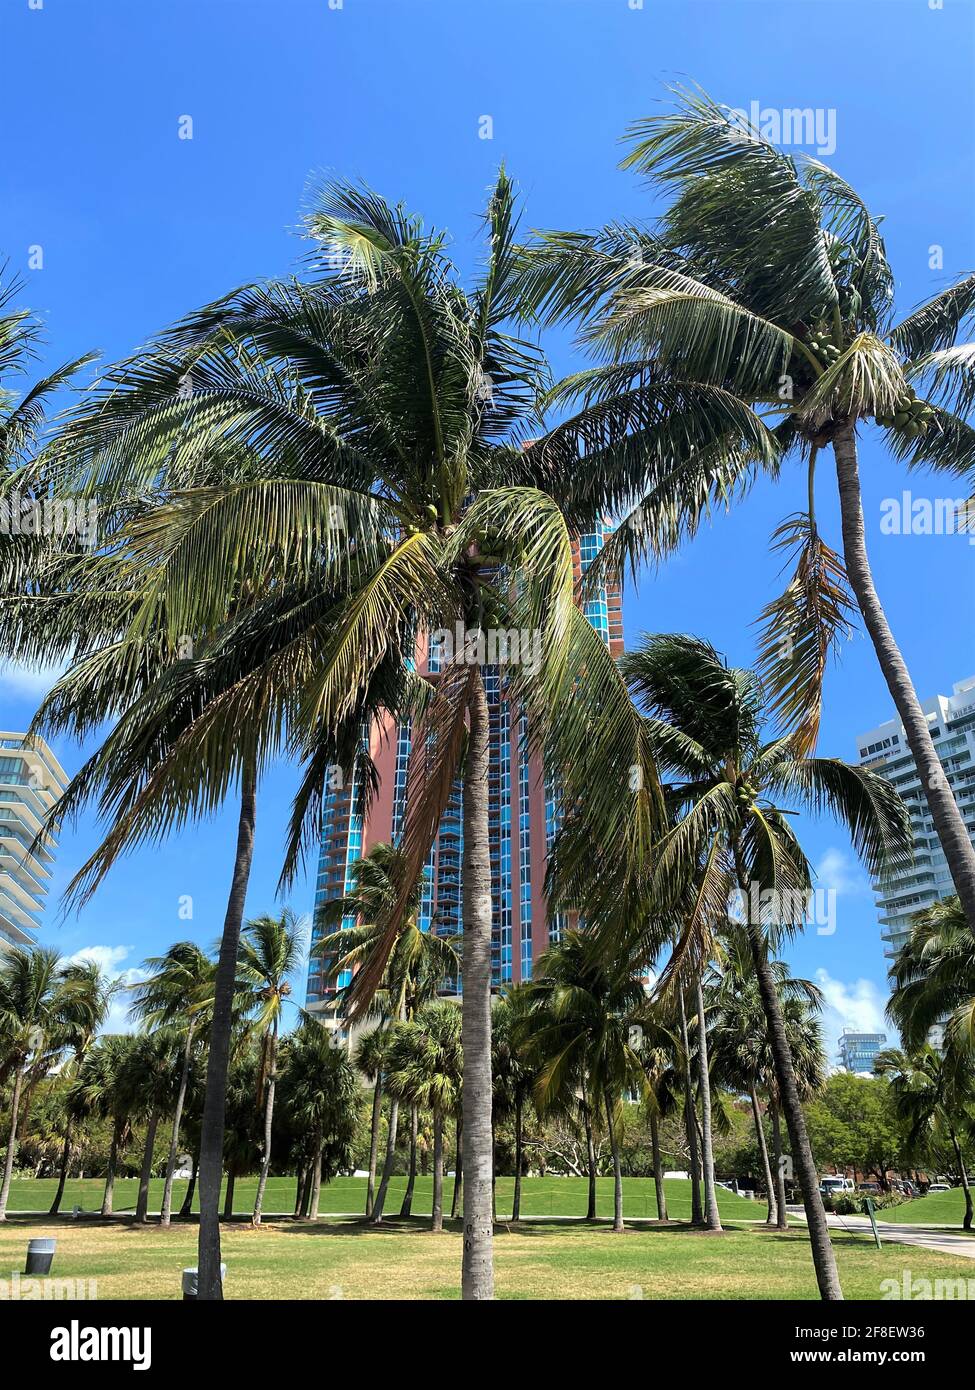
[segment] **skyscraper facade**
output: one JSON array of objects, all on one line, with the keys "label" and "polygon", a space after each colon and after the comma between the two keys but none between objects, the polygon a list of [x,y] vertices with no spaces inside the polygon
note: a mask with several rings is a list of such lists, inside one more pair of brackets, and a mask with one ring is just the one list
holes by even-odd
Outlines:
[{"label": "skyscraper facade", "polygon": [[[492,977],[495,988],[531,978],[534,962],[566,925],[559,914],[548,914],[544,886],[549,851],[558,826],[554,782],[558,769],[545,768],[540,753],[527,747],[527,721],[523,709],[506,694],[499,666],[483,667],[489,714],[489,840],[492,874]],[[349,889],[354,861],[379,841],[398,843],[403,831],[407,806],[407,778],[412,744],[410,725],[387,722],[366,731],[370,754],[379,772],[380,789],[365,817],[358,815],[355,784],[329,789],[324,802],[312,941],[322,938],[317,910]],[[420,912],[420,927],[444,935],[458,935],[462,926],[463,829],[459,780],[452,792],[428,860]],[[611,583],[601,586],[584,605],[584,612],[615,656],[623,651],[622,606],[619,585]],[[347,975],[336,975],[327,956],[310,958],[305,1003],[311,1012],[327,1011],[337,991],[349,982]],[[606,528],[581,536],[573,551],[576,577],[579,583],[605,543]],[[429,669],[436,670],[436,653],[431,653]]]},{"label": "skyscraper facade", "polygon": [[45,815],[67,786],[67,776],[47,744],[39,738],[28,739],[23,733],[0,732],[0,950],[6,944],[31,944],[39,930],[56,848],[56,840],[52,837],[31,852],[30,847]]},{"label": "skyscraper facade", "polygon": [[[858,737],[859,762],[882,775],[896,788],[910,809],[915,851],[914,863],[873,883],[887,958],[893,958],[908,939],[913,914],[954,892],[952,880],[927,805],[922,784],[900,720],[891,720]],[[933,742],[969,834],[975,845],[975,675],[955,684],[951,696],[939,695],[923,704]]]},{"label": "skyscraper facade", "polygon": [[887,1038],[885,1033],[864,1033],[845,1028],[838,1040],[838,1058],[840,1067],[851,1073],[873,1073],[875,1057],[886,1047]]}]

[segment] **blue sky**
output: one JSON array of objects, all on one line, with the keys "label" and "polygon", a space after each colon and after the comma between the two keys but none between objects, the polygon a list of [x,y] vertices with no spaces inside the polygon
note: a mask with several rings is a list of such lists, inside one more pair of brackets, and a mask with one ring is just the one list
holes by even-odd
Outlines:
[{"label": "blue sky", "polygon": [[[787,0],[462,0],[42,0],[7,0],[0,21],[5,62],[0,253],[27,281],[21,300],[46,317],[50,366],[92,348],[117,357],[187,310],[246,280],[289,271],[303,252],[296,231],[309,178],[325,170],[364,179],[453,233],[455,259],[466,274],[478,264],[478,213],[501,160],[522,187],[525,227],[590,227],[615,218],[650,218],[657,208],[635,178],[617,170],[618,140],[628,124],[666,98],[665,83],[692,80],[732,107],[810,107],[835,112],[836,150],[828,159],[881,214],[904,310],[975,266],[973,67],[975,8],[970,0]],[[230,814],[121,862],[83,914],[59,923],[52,907],[46,936],[67,954],[96,947],[115,970],[125,970],[184,935],[209,943],[220,931],[229,879],[234,817]],[[795,472],[751,497],[625,598],[626,631],[685,630],[705,635],[737,663],[752,660],[755,617],[778,583],[778,562],[767,549],[770,532],[801,502],[802,481]],[[880,537],[880,501],[908,487],[916,497],[945,491],[932,476],[900,474],[866,430],[862,448],[865,513],[877,583],[922,697],[973,671],[971,551],[962,537]],[[821,979],[832,1002],[826,1026],[876,1024],[884,993],[884,966],[872,899],[841,829],[827,822],[803,827],[823,885],[839,888],[835,935],[809,934],[787,952],[795,970]],[[890,701],[868,644],[858,635],[828,679],[821,752],[855,757],[855,734],[890,716]],[[260,797],[250,912],[272,908],[292,772],[284,766],[269,776]],[[38,700],[39,679],[10,673],[0,678],[0,720],[9,728],[25,726]],[[98,826],[89,820],[63,834],[56,890],[94,847]],[[828,465],[820,471],[821,526],[837,542],[835,491]],[[579,364],[563,337],[546,340],[557,373]],[[56,750],[71,771],[81,751],[63,743]],[[299,912],[311,904],[306,882],[290,898]],[[30,247],[43,248],[43,269],[28,270]],[[193,898],[193,920],[178,915],[183,896]],[[184,116],[192,117],[192,140],[177,137]],[[943,267],[930,269],[932,246],[942,247]]]}]

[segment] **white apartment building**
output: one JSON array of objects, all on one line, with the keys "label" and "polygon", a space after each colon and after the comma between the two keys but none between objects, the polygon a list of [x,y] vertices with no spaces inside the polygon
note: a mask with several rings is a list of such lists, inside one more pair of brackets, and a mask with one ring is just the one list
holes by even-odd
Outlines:
[{"label": "white apartment building", "polygon": [[57,843],[53,835],[31,853],[30,846],[46,812],[62,793],[68,782],[67,775],[43,739],[28,739],[24,733],[0,732],[0,950],[5,944],[28,944],[33,942],[40,925]]},{"label": "white apartment building", "polygon": [[[892,959],[908,938],[912,914],[955,891],[934,827],[901,722],[895,718],[858,737],[859,762],[889,779],[910,808],[915,850],[915,863],[874,884],[886,956]],[[922,704],[936,749],[972,840],[975,844],[975,675],[955,684],[951,696],[940,695]]]}]

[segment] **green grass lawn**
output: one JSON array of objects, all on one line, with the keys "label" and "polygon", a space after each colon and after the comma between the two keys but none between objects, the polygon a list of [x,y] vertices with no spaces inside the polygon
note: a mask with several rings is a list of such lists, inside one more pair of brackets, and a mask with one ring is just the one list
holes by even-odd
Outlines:
[{"label": "green grass lawn", "polygon": [[[811,1300],[818,1298],[806,1234],[796,1228],[781,1235],[753,1226],[732,1226],[724,1235],[707,1235],[684,1226],[642,1226],[614,1236],[608,1225],[530,1223],[498,1230],[495,1245],[497,1295],[502,1299]],[[228,1269],[225,1292],[229,1299],[457,1299],[462,1241],[456,1223],[437,1236],[415,1221],[376,1230],[355,1221],[334,1218],[316,1223],[272,1222],[255,1231],[243,1220],[224,1225],[222,1250]],[[58,1243],[52,1277],[95,1280],[97,1299],[179,1299],[181,1268],[196,1263],[196,1224],[179,1223],[166,1230],[121,1219],[112,1221],[11,1217],[0,1229],[0,1279],[23,1267],[27,1239],[37,1235],[54,1235]],[[846,1298],[873,1301],[883,1297],[883,1280],[900,1280],[906,1267],[914,1277],[953,1279],[975,1277],[974,1263],[927,1250],[890,1245],[878,1252],[869,1236],[838,1232],[833,1237]]]},{"label": "green grass lawn", "polygon": [[963,1190],[959,1187],[947,1192],[932,1193],[878,1213],[878,1220],[913,1225],[962,1225],[965,1207]]},{"label": "green grass lawn", "polygon": [[[524,1178],[521,1209],[524,1216],[585,1216],[588,1182],[583,1178]],[[356,1213],[364,1211],[366,1182],[365,1178],[340,1178],[322,1188],[320,1207],[321,1214]],[[55,1179],[20,1179],[13,1181],[9,1202],[10,1211],[46,1212],[49,1208],[57,1186]],[[624,1178],[624,1214],[633,1217],[657,1217],[653,1179]],[[61,1210],[70,1213],[76,1204],[91,1213],[100,1210],[104,1184],[100,1179],[68,1180]],[[296,1181],[290,1177],[271,1177],[268,1183],[263,1210],[271,1214],[290,1214],[294,1207]],[[724,1219],[764,1219],[765,1203],[753,1202],[719,1187],[719,1210]],[[691,1210],[690,1184],[685,1180],[667,1180],[666,1189],[669,1218],[689,1219]],[[116,1182],[114,1212],[121,1215],[134,1209],[137,1193],[137,1179],[127,1178]],[[235,1188],[234,1212],[245,1215],[252,1209],[257,1178],[239,1179]],[[429,1214],[432,1206],[432,1177],[417,1177],[413,1214]],[[613,1179],[597,1179],[597,1211],[600,1216],[613,1215]],[[500,1218],[511,1213],[513,1178],[499,1177],[497,1184],[497,1210]],[[406,1183],[405,1176],[392,1179],[386,1209],[388,1215],[397,1215]],[[157,1178],[150,1186],[150,1211],[159,1210],[163,1183]],[[178,1180],[175,1185],[174,1211],[179,1208],[187,1184]],[[445,1179],[445,1208],[449,1212],[454,1180]]]}]

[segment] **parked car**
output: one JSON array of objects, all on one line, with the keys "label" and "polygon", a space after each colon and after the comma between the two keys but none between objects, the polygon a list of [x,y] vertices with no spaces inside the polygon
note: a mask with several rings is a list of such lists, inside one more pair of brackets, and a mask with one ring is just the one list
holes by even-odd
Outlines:
[{"label": "parked car", "polygon": [[952,1189],[950,1184],[942,1182],[931,1183],[928,1188],[928,1192],[940,1192],[951,1191]]},{"label": "parked car", "polygon": [[841,1193],[852,1193],[856,1191],[856,1185],[851,1178],[833,1175],[821,1178],[820,1187],[820,1193],[825,1196],[834,1196]]},{"label": "parked car", "polygon": [[864,1182],[859,1184],[858,1190],[863,1193],[873,1194],[881,1192],[880,1184],[875,1182]]}]

